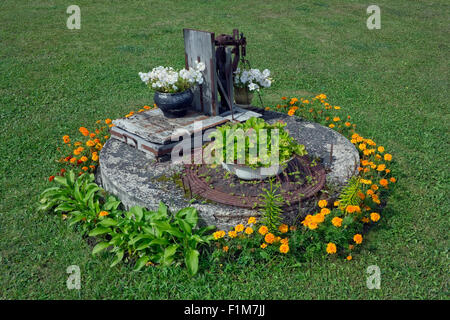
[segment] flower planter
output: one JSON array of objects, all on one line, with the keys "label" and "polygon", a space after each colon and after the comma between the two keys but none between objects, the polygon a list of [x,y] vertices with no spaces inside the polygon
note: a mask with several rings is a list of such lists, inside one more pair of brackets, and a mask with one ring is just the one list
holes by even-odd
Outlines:
[{"label": "flower planter", "polygon": [[191,89],[185,90],[187,91],[176,93],[169,93],[155,92],[154,99],[155,104],[156,103],[157,107],[161,109],[165,116],[171,118],[184,116],[191,105],[193,100],[193,93]]},{"label": "flower planter", "polygon": [[251,105],[251,102],[253,98],[253,92],[251,92],[248,88],[248,87],[241,88],[239,87],[234,87],[234,99],[236,103],[236,104],[245,105]]},{"label": "flower planter", "polygon": [[239,178],[243,180],[261,180],[278,175],[283,171],[286,166],[288,162],[292,160],[292,158],[283,164],[273,165],[269,167],[264,167],[254,168],[244,165],[238,164],[234,164],[226,163],[222,162],[222,167],[226,170],[234,174]]}]

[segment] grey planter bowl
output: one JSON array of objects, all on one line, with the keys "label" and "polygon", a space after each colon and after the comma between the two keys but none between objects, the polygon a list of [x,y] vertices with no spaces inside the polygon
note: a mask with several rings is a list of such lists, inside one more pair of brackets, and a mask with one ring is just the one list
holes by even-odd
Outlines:
[{"label": "grey planter bowl", "polygon": [[180,117],[184,116],[189,108],[191,107],[193,99],[193,93],[191,89],[178,93],[169,93],[155,92],[154,101],[159,109],[160,108],[164,115],[171,118],[176,117]]}]

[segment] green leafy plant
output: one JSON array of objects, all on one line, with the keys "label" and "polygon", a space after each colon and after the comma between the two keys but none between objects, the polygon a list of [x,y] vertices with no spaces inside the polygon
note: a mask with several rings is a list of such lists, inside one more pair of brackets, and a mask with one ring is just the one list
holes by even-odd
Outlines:
[{"label": "green leafy plant", "polygon": [[269,189],[264,189],[264,193],[262,194],[263,200],[262,213],[262,222],[268,226],[270,230],[274,231],[278,228],[281,223],[282,206],[284,201],[283,197],[278,193],[279,186],[273,184],[273,179],[269,179]]},{"label": "green leafy plant", "polygon": [[[277,140],[272,141],[272,135],[274,130],[278,130],[278,155],[277,164],[285,164],[295,154],[301,156],[307,153],[304,146],[299,144],[283,129],[286,125],[285,123],[277,122],[273,124],[269,124],[260,118],[253,117],[242,123],[236,123],[223,125],[210,135],[215,138],[213,147],[215,152],[221,154],[221,159],[227,161],[227,149],[233,150],[233,154],[232,158],[234,162],[238,161],[241,154],[245,156],[245,165],[253,168],[264,167],[268,167],[274,164],[271,158],[273,152],[274,156],[276,146],[271,143]],[[268,135],[264,144],[263,133]],[[256,150],[256,154],[251,154],[250,150]],[[244,140],[236,137],[244,135]],[[265,148],[268,152],[262,152],[261,148]]]},{"label": "green leafy plant", "polygon": [[339,207],[343,210],[349,206],[359,206],[361,203],[361,199],[358,195],[361,191],[361,185],[360,178],[357,176],[353,176],[348,182],[346,186],[343,188],[339,197]]}]

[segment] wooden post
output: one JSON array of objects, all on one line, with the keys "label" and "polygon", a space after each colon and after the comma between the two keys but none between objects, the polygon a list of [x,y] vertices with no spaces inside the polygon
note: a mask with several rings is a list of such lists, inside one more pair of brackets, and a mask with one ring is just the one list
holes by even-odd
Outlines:
[{"label": "wooden post", "polygon": [[193,109],[209,115],[213,115],[214,116],[219,114],[217,99],[217,81],[215,55],[215,46],[214,42],[215,38],[214,33],[204,31],[189,29],[183,29],[185,49],[185,58],[186,68],[194,67],[194,63],[199,61],[205,63],[205,70],[203,71],[204,81],[200,91],[199,86],[194,89]]}]

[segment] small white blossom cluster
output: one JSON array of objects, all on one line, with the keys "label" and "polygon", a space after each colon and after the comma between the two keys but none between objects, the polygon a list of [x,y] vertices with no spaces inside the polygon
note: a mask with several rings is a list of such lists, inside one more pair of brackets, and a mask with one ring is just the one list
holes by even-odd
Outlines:
[{"label": "small white blossom cluster", "polygon": [[262,87],[263,88],[267,88],[271,86],[272,80],[270,77],[270,72],[267,68],[261,72],[259,69],[242,70],[238,67],[235,73],[235,78],[234,83],[239,87],[243,87],[247,86],[250,91],[258,90]]},{"label": "small white blossom cluster", "polygon": [[174,93],[175,92],[181,92],[191,87],[195,84],[202,84],[203,80],[202,71],[205,71],[205,64],[201,62],[195,62],[194,68],[184,69],[184,68],[177,72],[171,67],[158,66],[147,73],[139,72],[139,75],[142,81],[157,91]]}]

